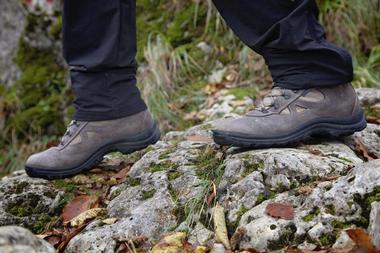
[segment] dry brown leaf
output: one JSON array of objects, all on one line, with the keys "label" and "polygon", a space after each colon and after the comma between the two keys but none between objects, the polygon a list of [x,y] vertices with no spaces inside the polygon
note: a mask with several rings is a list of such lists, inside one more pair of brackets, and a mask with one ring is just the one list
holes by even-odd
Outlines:
[{"label": "dry brown leaf", "polygon": [[129,172],[130,168],[129,164],[128,166],[127,166],[122,169],[112,177],[116,179],[120,180],[118,179],[122,179],[126,178]]},{"label": "dry brown leaf", "polygon": [[238,245],[241,241],[243,238],[245,234],[246,236],[247,230],[243,227],[238,227],[234,234],[232,236],[230,241],[231,243],[231,247],[234,251],[236,249]]},{"label": "dry brown leaf", "polygon": [[350,229],[346,230],[346,232],[349,236],[355,243],[358,247],[362,248],[369,253],[379,253],[380,251],[380,250],[375,248],[375,246],[374,246],[371,238],[364,229]]},{"label": "dry brown leaf", "polygon": [[228,236],[227,228],[225,218],[224,208],[218,204],[214,207],[213,215],[215,231],[215,237],[216,241],[222,243],[225,247],[228,250],[232,249],[231,248],[230,242]]},{"label": "dry brown leaf", "polygon": [[63,223],[67,223],[75,217],[88,210],[93,207],[96,203],[98,199],[97,197],[85,195],[81,195],[76,197],[69,203],[64,207],[62,214]]},{"label": "dry brown leaf", "polygon": [[356,144],[356,150],[361,154],[369,161],[376,159],[378,158],[376,157],[374,157],[370,155],[368,149],[363,143],[360,139],[357,139],[355,140]]},{"label": "dry brown leaf", "polygon": [[212,182],[212,190],[208,197],[207,198],[207,203],[209,207],[210,207],[217,194],[217,191],[216,186],[214,182]]},{"label": "dry brown leaf", "polygon": [[77,227],[83,225],[86,221],[91,220],[97,217],[105,212],[105,209],[103,208],[94,208],[81,213],[70,221],[70,225],[73,227]]},{"label": "dry brown leaf", "polygon": [[53,236],[49,236],[45,238],[44,238],[47,242],[54,247],[58,246],[61,242],[62,240],[61,236],[55,235],[51,235]]},{"label": "dry brown leaf", "polygon": [[118,248],[116,251],[116,253],[127,253],[132,252],[129,247],[126,243],[122,243]]},{"label": "dry brown leaf", "polygon": [[272,203],[267,205],[265,213],[270,216],[276,218],[278,218],[288,220],[292,220],[294,217],[294,209],[291,205],[279,203]]},{"label": "dry brown leaf", "polygon": [[313,192],[313,188],[309,185],[304,185],[306,186],[302,186],[298,189],[298,193],[304,195],[309,195]]},{"label": "dry brown leaf", "polygon": [[380,125],[380,119],[372,116],[367,116],[366,119],[368,123]]},{"label": "dry brown leaf", "polygon": [[62,237],[63,238],[57,249],[58,249],[58,253],[63,253],[66,247],[73,237],[74,237],[80,233],[87,225],[88,224],[85,224],[81,226],[76,228],[72,228],[65,231]]}]

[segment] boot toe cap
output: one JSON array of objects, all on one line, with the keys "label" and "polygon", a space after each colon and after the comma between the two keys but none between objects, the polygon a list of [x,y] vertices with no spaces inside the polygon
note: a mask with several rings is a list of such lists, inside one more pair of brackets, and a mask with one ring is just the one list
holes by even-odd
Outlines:
[{"label": "boot toe cap", "polygon": [[25,166],[31,168],[45,169],[49,169],[54,168],[57,164],[57,159],[55,159],[55,157],[53,149],[51,149],[35,154],[31,155],[27,160]]}]

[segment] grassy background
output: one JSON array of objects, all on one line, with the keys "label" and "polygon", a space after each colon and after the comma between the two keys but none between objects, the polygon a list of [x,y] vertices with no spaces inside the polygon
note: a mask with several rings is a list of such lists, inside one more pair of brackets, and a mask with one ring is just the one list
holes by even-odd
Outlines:
[{"label": "grassy background", "polygon": [[[232,33],[215,10],[210,0],[137,0],[138,10],[138,60],[140,64],[139,77],[139,86],[151,110],[160,123],[162,130],[181,130],[198,122],[184,119],[186,114],[195,110],[206,100],[209,77],[215,70],[225,70],[224,79],[230,83],[229,92],[240,98],[246,96],[255,97],[260,89],[266,89],[270,86],[271,80],[262,58],[243,45]],[[28,14],[25,30],[20,40],[15,61],[22,71],[22,76],[10,87],[0,86],[0,115],[4,122],[0,137],[0,174],[22,168],[24,160],[28,155],[55,144],[64,131],[66,125],[70,120],[73,110],[71,103],[73,97],[67,83],[67,73],[60,55],[61,19],[60,12],[52,16]],[[355,77],[354,86],[359,87],[380,87],[380,2],[376,0],[319,0],[321,21],[325,26],[329,40],[349,49],[353,55],[355,64]],[[49,48],[39,49],[27,42],[36,35],[43,36],[54,42]]]}]

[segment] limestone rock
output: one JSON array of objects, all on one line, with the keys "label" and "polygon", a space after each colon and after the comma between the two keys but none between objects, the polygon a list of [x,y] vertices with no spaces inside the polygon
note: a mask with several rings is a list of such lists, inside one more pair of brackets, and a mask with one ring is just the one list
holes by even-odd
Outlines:
[{"label": "limestone rock", "polygon": [[46,180],[29,178],[25,173],[20,173],[20,175],[3,178],[0,182],[0,226],[11,225],[19,225],[30,229],[34,232],[38,233],[44,226],[54,215],[61,196],[58,191],[51,187]]},{"label": "limestone rock", "polygon": [[5,226],[0,228],[0,253],[26,253],[24,252],[32,253],[55,253],[56,251],[50,244],[43,240],[38,238],[29,231],[24,228],[13,226]]},{"label": "limestone rock", "polygon": [[345,138],[345,143],[349,146],[355,151],[357,143],[359,142],[365,146],[370,154],[375,156],[380,159],[380,125],[370,124],[368,124],[366,129],[361,132],[356,133],[353,135]]},{"label": "limestone rock", "polygon": [[377,248],[380,248],[380,202],[373,202],[371,207],[370,222],[369,231],[374,244]]},{"label": "limestone rock", "polygon": [[362,105],[374,105],[380,103],[380,89],[378,88],[358,88],[360,89],[356,89],[359,99]]}]

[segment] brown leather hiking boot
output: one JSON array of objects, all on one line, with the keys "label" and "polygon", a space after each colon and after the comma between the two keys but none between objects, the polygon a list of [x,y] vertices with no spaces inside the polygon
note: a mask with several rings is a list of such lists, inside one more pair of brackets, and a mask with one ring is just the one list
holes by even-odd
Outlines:
[{"label": "brown leather hiking boot", "polygon": [[104,155],[112,151],[119,151],[125,154],[128,154],[146,147],[157,142],[160,137],[160,132],[153,119],[148,111],[144,111],[134,115],[114,120],[89,122],[79,121],[74,121],[70,124],[66,133],[57,147],[53,147],[40,153],[32,155],[26,162],[26,171],[29,176],[50,179],[64,178],[78,174],[89,169],[102,160]]},{"label": "brown leather hiking boot", "polygon": [[349,135],[366,128],[366,123],[365,116],[358,100],[356,93],[351,84],[345,84],[330,88],[316,88],[301,90],[292,90],[276,87],[263,99],[261,106],[257,109],[248,113],[244,117],[236,119],[228,119],[219,121],[216,128],[213,132],[214,141],[219,145],[260,148],[290,145],[307,139],[315,135],[337,137]]}]

